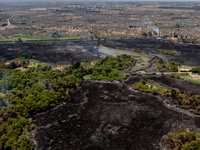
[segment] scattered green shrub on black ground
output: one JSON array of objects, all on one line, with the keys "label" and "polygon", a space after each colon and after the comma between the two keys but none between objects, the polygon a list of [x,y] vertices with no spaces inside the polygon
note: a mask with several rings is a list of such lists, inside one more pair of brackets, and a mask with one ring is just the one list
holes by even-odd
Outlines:
[{"label": "scattered green shrub on black ground", "polygon": [[173,99],[173,103],[179,106],[180,108],[188,110],[193,113],[198,114],[200,114],[200,95],[197,94],[190,91],[181,91],[178,89],[174,89],[171,91],[171,95]]},{"label": "scattered green shrub on black ground", "polygon": [[157,68],[163,71],[176,72],[178,72],[178,68],[179,64],[175,62],[170,62],[166,61],[159,57],[155,59],[154,58],[154,63]]},{"label": "scattered green shrub on black ground", "polygon": [[173,55],[177,53],[176,51],[163,49],[160,49],[156,50],[164,54],[169,54]]},{"label": "scattered green shrub on black ground", "polygon": [[196,114],[200,114],[200,95],[197,94],[190,91],[181,91],[178,89],[172,89],[172,90],[162,86],[158,85],[157,85],[152,81],[150,80],[147,82],[143,80],[139,81],[141,82],[136,82],[133,87],[133,89],[138,90],[145,92],[149,92],[153,94],[157,94],[165,96],[170,96],[170,94],[173,100],[172,103],[183,109],[189,110],[191,112]]},{"label": "scattered green shrub on black ground", "polygon": [[195,132],[189,132],[182,128],[179,133],[171,134],[168,136],[164,138],[163,143],[167,148],[167,149],[172,150],[199,150],[200,148],[200,134]]}]

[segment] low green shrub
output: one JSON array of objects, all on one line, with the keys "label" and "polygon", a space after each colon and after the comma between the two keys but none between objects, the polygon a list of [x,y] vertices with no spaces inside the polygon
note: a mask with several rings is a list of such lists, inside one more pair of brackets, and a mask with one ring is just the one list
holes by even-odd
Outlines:
[{"label": "low green shrub", "polygon": [[157,85],[151,80],[150,79],[147,83],[145,80],[141,80],[141,81],[134,84],[133,89],[138,90],[145,92],[149,92],[153,94],[166,95],[166,96],[171,95],[171,90],[162,86],[158,85]]},{"label": "low green shrub", "polygon": [[169,75],[171,78],[180,79],[180,76],[177,74],[171,74]]},{"label": "low green shrub", "polygon": [[156,51],[158,51],[165,54],[169,54],[173,55],[177,53],[176,51],[163,49],[159,49]]},{"label": "low green shrub", "polygon": [[178,72],[178,68],[179,64],[175,62],[170,62],[166,61],[159,57],[155,59],[154,58],[154,63],[157,68],[161,70],[172,72]]},{"label": "low green shrub", "polygon": [[179,133],[171,134],[168,136],[164,138],[163,143],[167,148],[167,149],[172,150],[199,150],[200,148],[200,138],[199,140],[200,135],[199,133],[193,132],[189,132],[182,128]]}]

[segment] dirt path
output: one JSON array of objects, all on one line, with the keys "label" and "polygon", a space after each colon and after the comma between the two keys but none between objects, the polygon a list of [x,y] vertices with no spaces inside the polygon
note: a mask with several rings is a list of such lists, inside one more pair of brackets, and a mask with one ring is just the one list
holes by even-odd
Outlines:
[{"label": "dirt path", "polygon": [[8,20],[7,18],[8,23],[9,24],[1,29],[0,30],[0,31],[4,30],[11,25],[10,22],[9,18]]}]

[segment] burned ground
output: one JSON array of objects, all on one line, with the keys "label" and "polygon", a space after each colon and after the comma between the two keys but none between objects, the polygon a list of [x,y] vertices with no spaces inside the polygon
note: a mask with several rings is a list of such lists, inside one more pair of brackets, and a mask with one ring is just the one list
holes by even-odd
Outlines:
[{"label": "burned ground", "polygon": [[[200,94],[200,85],[191,83],[180,79],[172,79],[167,76],[149,75],[144,76],[132,76],[120,82],[116,81],[112,82],[97,81],[91,80],[85,80],[82,84],[78,92],[71,96],[68,101],[46,112],[39,113],[32,117],[32,121],[35,125],[35,129],[31,132],[31,136],[37,150],[42,150],[51,149],[58,150],[93,149],[97,150],[100,149],[113,150],[117,149],[122,150],[138,149],[147,150],[156,150],[163,149],[162,139],[166,134],[178,132],[181,126],[199,132],[199,127],[200,118],[197,116],[186,111],[172,107],[164,103],[165,98],[147,93],[136,91],[132,89],[133,84],[141,80],[153,80],[158,84],[171,88],[178,88],[182,90],[190,90]],[[156,55],[165,59],[187,65],[200,65],[198,59],[200,54],[198,49],[199,45],[181,45],[170,43],[167,41],[152,39],[130,39],[128,40],[116,40],[98,41],[55,41],[37,42],[15,43],[0,43],[1,48],[0,55],[9,60],[13,59],[17,56],[17,52],[20,50],[31,53],[35,56],[37,60],[51,64],[69,64],[71,58],[75,61],[87,61],[99,58],[98,47],[100,43],[105,46],[130,50],[134,50],[140,52],[144,52],[152,56]],[[162,54],[156,51],[157,48],[163,48],[176,50],[179,54],[173,55]]]},{"label": "burned ground", "polygon": [[[101,43],[105,46],[115,48],[130,50],[135,50],[133,51],[145,53],[152,57],[156,56],[161,57],[166,60],[170,61],[174,61],[179,63],[183,65],[194,66],[200,65],[199,56],[200,58],[200,45],[184,44],[176,44],[166,40],[149,38],[140,38],[136,39],[131,39],[113,40],[109,40],[101,41]],[[173,55],[165,54],[158,52],[157,49],[162,49],[173,50],[177,52],[177,54]]]},{"label": "burned ground", "polygon": [[0,48],[1,46],[0,52],[0,56],[5,59],[8,60],[16,59],[18,51],[23,51],[28,53],[32,53],[36,60],[50,64],[70,64],[70,59],[73,59],[73,61],[77,62],[83,62],[98,59],[98,49],[97,44],[98,46],[98,41],[45,41],[41,42],[34,42],[14,43],[0,43]]},{"label": "burned ground", "polygon": [[[166,60],[170,61],[174,61],[179,63],[183,65],[194,66],[200,65],[200,60],[199,62],[200,54],[200,45],[179,44],[175,44],[165,40],[161,40],[149,38],[140,39],[133,39],[113,40],[99,41],[95,40],[87,41],[89,40],[83,41],[79,40],[75,41],[52,41],[34,42],[12,43],[0,43],[1,50],[0,51],[0,56],[7,60],[11,60],[17,57],[17,53],[20,49],[25,52],[32,53],[36,57],[35,59],[41,62],[44,62],[50,64],[70,64],[70,59],[74,59],[72,60],[82,62],[98,59],[99,57],[98,47],[100,43],[107,47],[118,48],[126,50],[133,50],[133,51],[145,53],[152,57],[157,56],[161,57]],[[164,54],[157,51],[156,49],[165,49],[174,50],[178,52],[178,53],[174,55]]]},{"label": "burned ground", "polygon": [[147,80],[152,80],[158,84],[162,85],[168,88],[177,88],[181,90],[193,91],[194,92],[198,94],[200,94],[200,84],[191,83],[191,82],[183,80],[184,79],[177,79],[169,78],[169,76],[167,75],[149,75],[145,76],[134,76],[128,77],[125,81],[124,79],[124,83],[130,86],[133,86],[134,84],[135,83],[141,81],[139,80],[144,80],[149,81]]},{"label": "burned ground", "polygon": [[[161,140],[163,136],[169,133],[174,133],[179,131],[180,126],[198,131],[200,130],[196,125],[199,121],[199,117],[191,114],[186,111],[173,108],[166,105],[161,97],[138,91],[132,90],[132,84],[128,85],[123,84],[117,81],[113,82],[95,81],[85,80],[82,85],[82,89],[68,100],[68,102],[49,111],[33,116],[33,121],[36,127],[34,131],[32,131],[32,137],[36,145],[36,149],[41,150],[50,149],[63,150],[68,149],[72,150],[77,149],[94,149],[99,150],[101,149],[112,150],[116,149],[121,150],[139,149],[148,150],[156,150],[163,149],[162,140]],[[136,76],[134,80],[141,80]],[[130,78],[125,82],[129,82]]]}]

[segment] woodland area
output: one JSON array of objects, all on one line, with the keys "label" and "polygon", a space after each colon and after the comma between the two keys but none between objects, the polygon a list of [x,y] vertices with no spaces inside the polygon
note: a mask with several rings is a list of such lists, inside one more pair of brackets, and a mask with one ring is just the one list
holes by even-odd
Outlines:
[{"label": "woodland area", "polygon": [[[28,118],[37,113],[42,112],[51,108],[66,100],[70,95],[72,93],[76,92],[76,87],[80,85],[83,80],[83,76],[90,74],[93,79],[111,80],[118,79],[124,77],[121,72],[116,69],[121,69],[126,68],[130,65],[132,61],[131,57],[125,55],[121,55],[116,58],[107,57],[99,63],[98,63],[92,68],[86,70],[81,66],[79,62],[73,64],[62,71],[57,69],[52,71],[52,67],[44,64],[39,64],[35,67],[29,67],[26,71],[22,71],[17,69],[13,69],[18,67],[21,63],[17,65],[14,61],[11,64],[16,67],[11,67],[12,69],[7,69],[11,65],[7,65],[2,62],[1,67],[0,78],[1,76],[0,88],[1,92],[4,93],[1,97],[1,113],[0,115],[3,120],[1,120],[0,133],[0,149],[24,149],[28,150],[33,148],[35,146],[30,139],[29,134],[32,127],[30,122],[29,122]],[[25,57],[28,55],[23,53],[20,57],[23,61],[29,62],[29,57]],[[23,67],[27,67],[26,65]]]}]

